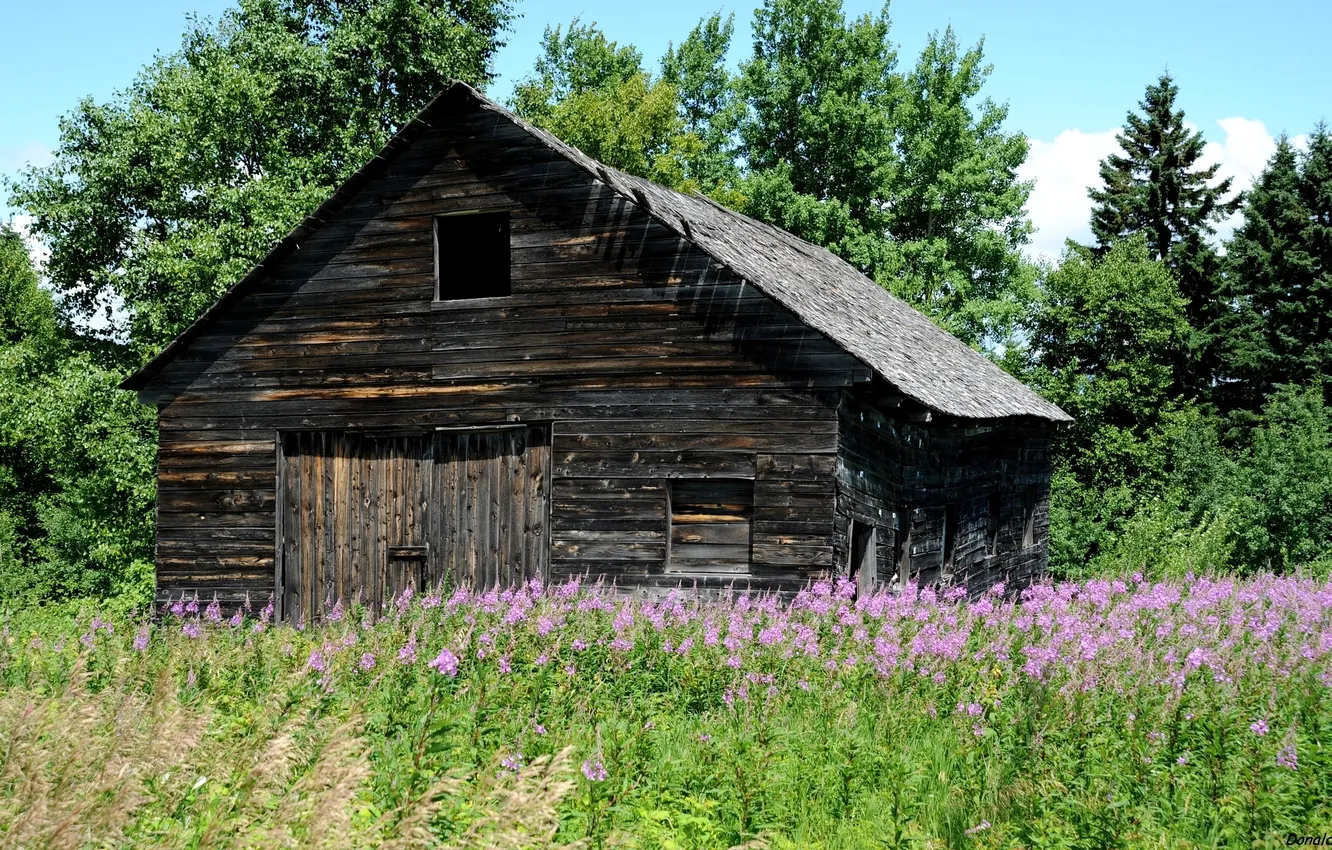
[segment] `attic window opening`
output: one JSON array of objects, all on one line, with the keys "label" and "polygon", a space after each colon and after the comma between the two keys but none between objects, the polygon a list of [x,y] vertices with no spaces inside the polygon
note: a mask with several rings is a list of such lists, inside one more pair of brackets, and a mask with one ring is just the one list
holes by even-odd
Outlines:
[{"label": "attic window opening", "polygon": [[435,245],[435,296],[437,301],[446,301],[511,296],[510,217],[509,212],[493,212],[439,216],[434,219]]},{"label": "attic window opening", "polygon": [[749,565],[754,494],[753,480],[731,479],[685,479],[671,481],[668,488],[669,508],[669,544],[667,568],[671,571],[699,573],[747,573]]}]

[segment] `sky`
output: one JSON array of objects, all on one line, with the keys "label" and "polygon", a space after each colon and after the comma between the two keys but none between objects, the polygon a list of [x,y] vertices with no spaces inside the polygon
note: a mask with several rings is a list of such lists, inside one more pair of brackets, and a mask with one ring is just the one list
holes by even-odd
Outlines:
[{"label": "sky", "polygon": [[[1332,5],[1314,0],[1270,0],[1266,3],[1189,0],[1124,0],[1111,4],[1040,0],[897,0],[889,8],[901,66],[914,62],[930,33],[951,25],[964,45],[984,38],[986,58],[995,68],[983,94],[1009,107],[1007,130],[1024,132],[1032,146],[1021,176],[1036,183],[1027,208],[1038,230],[1030,249],[1034,256],[1053,258],[1066,238],[1089,238],[1087,188],[1097,181],[1097,162],[1116,149],[1115,134],[1149,82],[1168,69],[1180,87],[1179,105],[1208,142],[1207,156],[1243,189],[1273,153],[1276,134],[1304,135],[1332,114],[1325,81],[1332,80],[1332,54],[1322,42],[1332,23]],[[13,174],[26,163],[44,164],[59,141],[58,119],[86,95],[103,102],[128,85],[141,67],[178,46],[190,15],[216,19],[229,0],[140,0],[112,4],[99,0],[0,0],[0,29],[8,33],[0,69],[0,176]],[[495,62],[498,79],[489,92],[502,100],[532,67],[546,25],[566,24],[575,17],[598,23],[610,38],[637,46],[653,69],[670,41],[679,42],[699,18],[715,11],[736,14],[736,37],[730,61],[737,64],[751,51],[751,14],[759,0],[671,0],[665,4],[616,0],[517,0],[518,18]],[[882,4],[865,0],[843,0],[849,15],[876,12]],[[0,218],[16,213],[0,199]]]}]

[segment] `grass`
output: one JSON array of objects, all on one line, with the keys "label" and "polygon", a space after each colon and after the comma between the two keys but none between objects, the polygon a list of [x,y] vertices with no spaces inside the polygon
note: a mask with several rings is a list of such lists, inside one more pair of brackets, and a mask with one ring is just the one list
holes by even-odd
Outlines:
[{"label": "grass", "polygon": [[353,607],[322,626],[300,629],[272,625],[268,609],[236,613],[182,599],[156,623],[55,609],[10,612],[0,644],[0,841],[6,847],[827,847],[1284,847],[1288,836],[1332,831],[1332,586],[1271,576],[1245,581],[1195,579],[1175,584],[1100,581],[1030,589],[1018,600],[931,591],[852,601],[850,587],[815,586],[790,603],[749,596],[714,602],[632,600],[573,586],[403,599],[377,617]]}]

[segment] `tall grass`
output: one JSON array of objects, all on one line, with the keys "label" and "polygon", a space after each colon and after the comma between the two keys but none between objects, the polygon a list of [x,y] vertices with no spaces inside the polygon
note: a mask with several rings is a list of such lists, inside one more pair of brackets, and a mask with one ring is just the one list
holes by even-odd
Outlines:
[{"label": "tall grass", "polygon": [[0,656],[0,845],[20,847],[731,847],[1249,847],[1332,830],[1332,586],[1264,576],[1250,581],[1195,579],[1176,584],[1104,581],[1030,588],[1017,599],[925,590],[853,600],[850,586],[815,585],[792,601],[743,596],[714,602],[634,600],[575,585],[401,599],[381,613],[339,606],[326,624],[302,630],[271,624],[271,608],[241,613],[182,599],[157,623],[25,611],[8,614]]}]

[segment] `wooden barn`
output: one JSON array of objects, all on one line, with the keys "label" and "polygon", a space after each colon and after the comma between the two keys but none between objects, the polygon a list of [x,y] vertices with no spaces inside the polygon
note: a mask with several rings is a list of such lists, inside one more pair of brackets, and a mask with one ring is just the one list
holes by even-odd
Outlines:
[{"label": "wooden barn", "polygon": [[159,410],[157,569],[159,599],[192,593],[230,605],[275,596],[281,617],[313,618],[337,599],[380,605],[405,589],[450,582],[476,586],[601,576],[625,588],[795,589],[815,578],[849,574],[862,588],[911,580],[983,587],[999,580],[1023,584],[1046,567],[1051,437],[1066,415],[829,252],[696,196],[687,196],[604,166],[526,123],[463,83],[446,90],[197,321],[124,385]]}]

